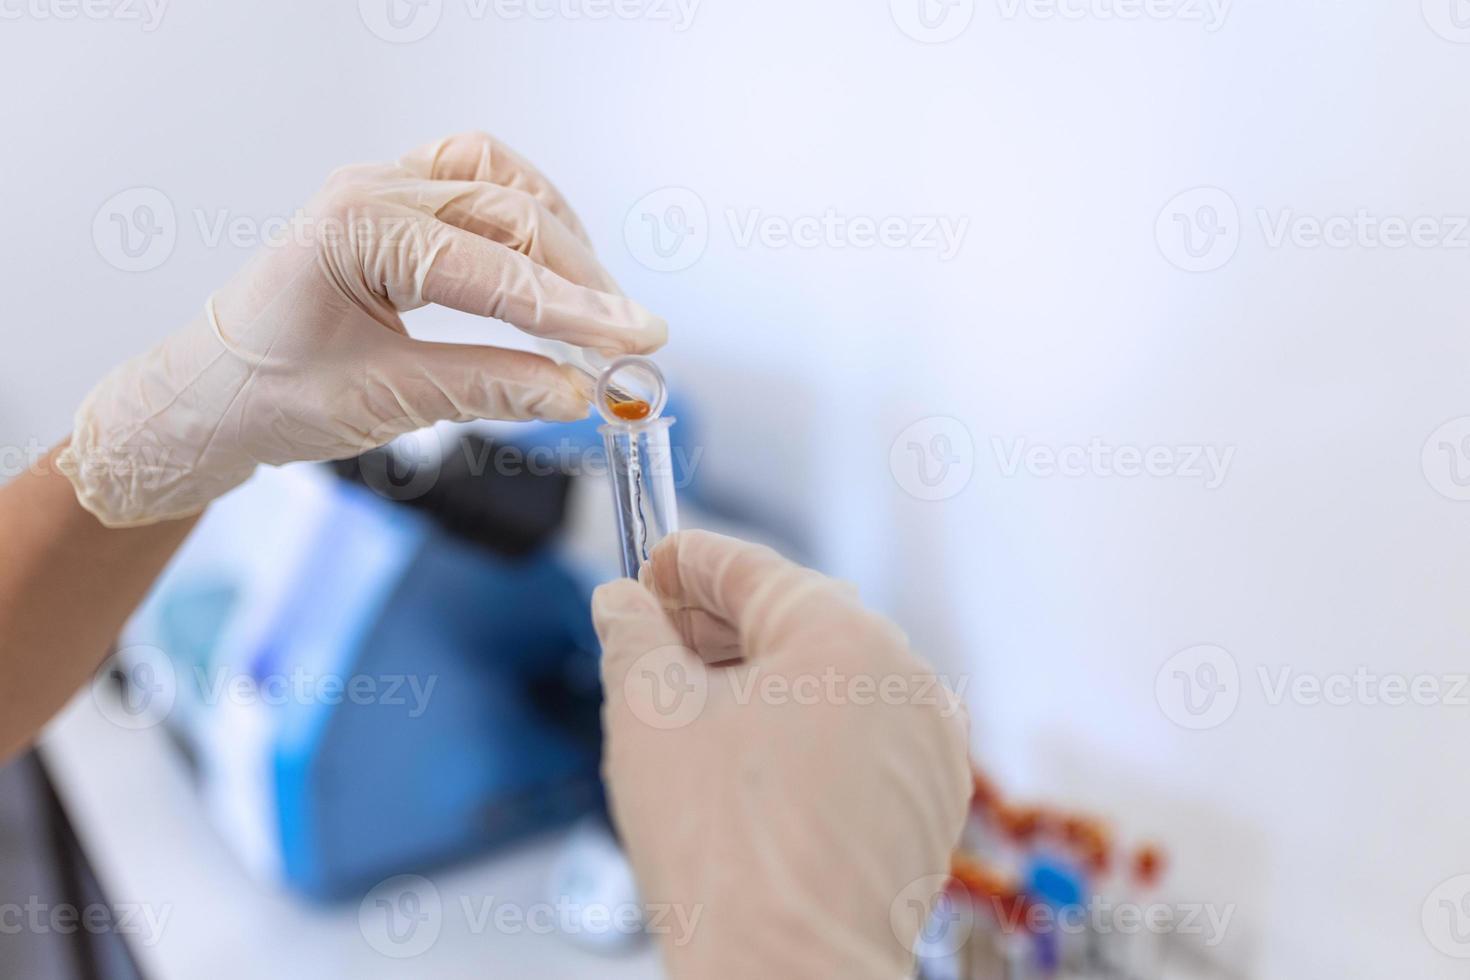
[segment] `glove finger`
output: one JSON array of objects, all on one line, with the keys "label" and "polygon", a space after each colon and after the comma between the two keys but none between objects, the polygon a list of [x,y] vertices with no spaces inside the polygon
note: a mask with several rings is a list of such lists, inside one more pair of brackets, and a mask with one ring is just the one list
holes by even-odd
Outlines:
[{"label": "glove finger", "polygon": [[421,299],[466,312],[501,319],[530,334],[596,349],[610,355],[653,352],[667,342],[667,323],[628,298],[577,285],[513,249],[426,216],[422,237],[427,247],[416,257],[418,290]]},{"label": "glove finger", "polygon": [[575,284],[608,293],[619,294],[620,289],[586,244],[559,218],[533,196],[523,191],[482,182],[462,180],[407,180],[402,182],[402,191],[414,206],[430,213],[442,221],[516,250]]},{"label": "glove finger", "polygon": [[593,593],[592,610],[594,623],[602,648],[602,672],[605,694],[609,705],[622,704],[626,696],[635,694],[642,688],[635,684],[629,692],[628,675],[635,665],[651,656],[659,660],[659,666],[682,664],[688,669],[697,669],[701,666],[696,655],[685,646],[683,640],[666,615],[657,597],[633,579],[619,579],[601,586]]},{"label": "glove finger", "polygon": [[591,393],[588,384],[573,371],[537,354],[482,345],[427,342],[404,337],[397,341],[389,355],[394,367],[386,377],[405,416],[405,432],[440,421],[466,421],[471,419],[576,421],[587,415]]},{"label": "glove finger", "polygon": [[400,165],[411,173],[428,180],[463,180],[487,182],[522,191],[532,196],[550,211],[580,240],[590,249],[591,243],[583,225],[560,191],[529,161],[487,133],[470,130],[424,145],[401,158]]},{"label": "glove finger", "polygon": [[724,619],[703,609],[685,606],[666,610],[687,644],[696,651],[706,664],[715,665],[743,659],[744,653],[740,636],[735,627]]},{"label": "glove finger", "polygon": [[850,614],[851,606],[831,585],[831,580],[784,558],[771,548],[704,531],[685,531],[662,540],[651,555],[651,580],[658,595],[673,610],[691,640],[698,634],[729,647],[729,637],[717,629],[710,620],[726,623],[747,660],[776,649],[800,628],[818,624],[829,606]]}]

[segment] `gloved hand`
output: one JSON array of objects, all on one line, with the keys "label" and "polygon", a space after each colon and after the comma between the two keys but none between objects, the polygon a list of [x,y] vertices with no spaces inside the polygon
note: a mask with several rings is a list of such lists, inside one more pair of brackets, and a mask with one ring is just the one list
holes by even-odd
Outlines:
[{"label": "gloved hand", "polygon": [[605,772],[615,820],[647,904],[673,906],[695,924],[686,943],[676,930],[662,936],[666,964],[675,979],[835,977],[898,980],[912,968],[911,944],[922,924],[923,904],[946,878],[968,809],[971,787],[965,712],[890,622],[861,608],[850,589],[760,547],[705,532],[683,532],[659,543],[642,583],[624,579],[598,588],[592,609],[603,647]]},{"label": "gloved hand", "polygon": [[586,416],[592,385],[541,356],[478,345],[427,343],[408,338],[398,314],[430,303],[507,321],[525,332],[613,353],[648,353],[665,342],[666,324],[621,294],[594,254],[581,224],[556,189],[529,163],[483,133],[468,133],[425,146],[396,164],[342,168],[299,215],[284,243],[268,245],[209,300],[203,315],[147,353],[119,366],[94,389],[78,410],[70,443],[58,459],[83,505],[108,526],[130,526],[190,515],[247,478],[257,464],[348,458],[437,421],[478,418],[571,420]]}]

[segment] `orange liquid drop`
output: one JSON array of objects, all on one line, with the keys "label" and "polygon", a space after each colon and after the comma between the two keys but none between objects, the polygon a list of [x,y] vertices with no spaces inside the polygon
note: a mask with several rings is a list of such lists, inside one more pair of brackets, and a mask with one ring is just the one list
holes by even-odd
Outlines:
[{"label": "orange liquid drop", "polygon": [[638,399],[616,402],[609,399],[607,405],[612,414],[618,418],[627,421],[637,421],[647,418],[652,410],[648,402]]},{"label": "orange liquid drop", "polygon": [[1152,845],[1145,845],[1136,852],[1133,859],[1133,872],[1136,880],[1141,884],[1148,886],[1156,884],[1161,877],[1164,863],[1163,853],[1156,847]]}]

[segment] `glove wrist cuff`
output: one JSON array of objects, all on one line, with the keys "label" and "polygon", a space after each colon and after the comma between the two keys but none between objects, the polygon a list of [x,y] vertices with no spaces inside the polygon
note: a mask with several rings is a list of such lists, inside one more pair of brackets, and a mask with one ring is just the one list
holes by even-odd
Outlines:
[{"label": "glove wrist cuff", "polygon": [[219,345],[203,317],[149,352],[117,367],[91,391],[76,411],[71,439],[56,458],[57,469],[71,481],[79,503],[107,527],[129,527],[194,516],[211,501],[248,478],[256,464],[228,440],[228,413],[251,370]]}]

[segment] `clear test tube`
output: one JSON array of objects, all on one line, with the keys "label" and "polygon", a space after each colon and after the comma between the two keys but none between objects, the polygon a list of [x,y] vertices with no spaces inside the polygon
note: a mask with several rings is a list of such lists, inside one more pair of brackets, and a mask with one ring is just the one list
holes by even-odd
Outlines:
[{"label": "clear test tube", "polygon": [[678,529],[674,473],[669,431],[675,420],[661,415],[667,399],[667,387],[662,373],[653,362],[643,357],[627,356],[612,361],[598,376],[594,401],[606,424],[598,429],[604,439],[618,532],[621,565],[624,576],[635,578],[658,542]]}]

